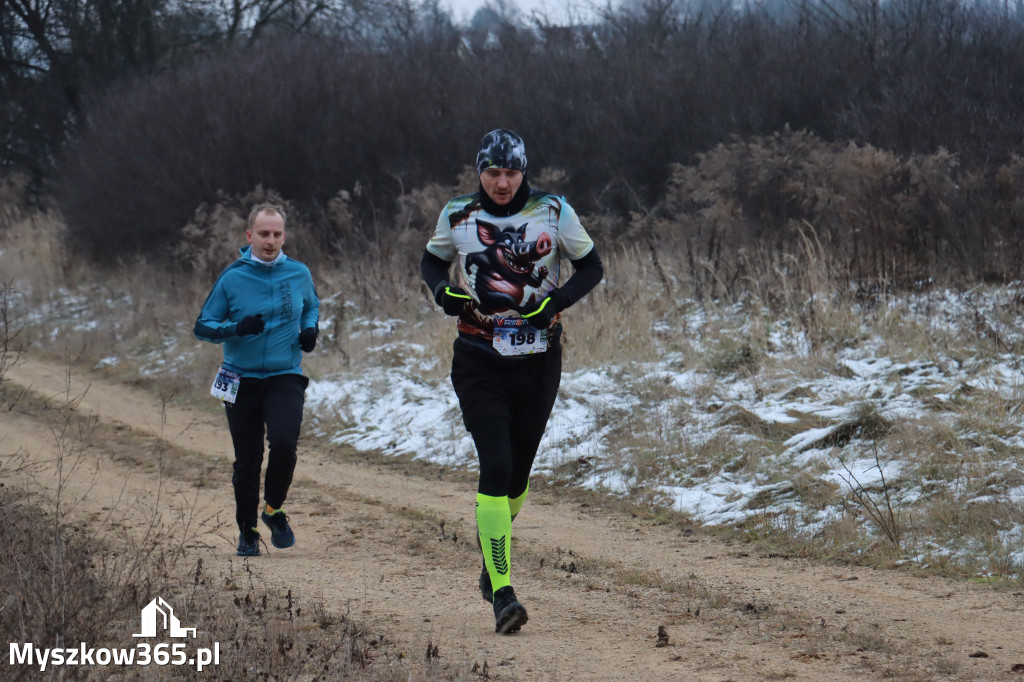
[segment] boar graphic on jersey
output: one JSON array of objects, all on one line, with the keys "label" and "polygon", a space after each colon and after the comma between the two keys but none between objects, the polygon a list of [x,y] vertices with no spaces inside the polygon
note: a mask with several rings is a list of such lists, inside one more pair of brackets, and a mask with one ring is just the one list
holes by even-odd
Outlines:
[{"label": "boar graphic on jersey", "polygon": [[475,289],[481,312],[496,313],[512,310],[518,311],[527,303],[524,299],[525,287],[539,287],[548,273],[546,266],[535,267],[535,262],[550,253],[552,249],[552,240],[546,232],[542,232],[534,242],[525,241],[526,223],[517,228],[503,228],[477,218],[477,235],[480,242],[485,246],[484,250],[466,255],[465,266],[467,273],[475,275]]}]

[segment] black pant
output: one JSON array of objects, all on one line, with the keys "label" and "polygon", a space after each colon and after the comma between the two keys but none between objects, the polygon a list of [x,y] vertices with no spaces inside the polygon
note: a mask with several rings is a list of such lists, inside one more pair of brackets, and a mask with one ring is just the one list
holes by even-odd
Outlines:
[{"label": "black pant", "polygon": [[297,459],[296,453],[304,402],[304,393],[309,378],[298,374],[282,374],[261,379],[242,377],[235,404],[225,403],[227,419],[235,453],[232,482],[234,487],[236,506],[236,520],[240,529],[255,527],[260,505],[260,479],[264,450],[264,433],[269,446],[269,453],[265,481],[264,499],[272,508],[279,508],[283,505],[292,480]]},{"label": "black pant", "polygon": [[546,352],[514,359],[502,358],[474,348],[470,342],[458,338],[454,345],[451,379],[462,409],[464,424],[473,437],[478,453],[480,472],[478,492],[486,495],[518,497],[526,490],[531,469],[558,391],[561,373],[561,346],[556,336]]}]

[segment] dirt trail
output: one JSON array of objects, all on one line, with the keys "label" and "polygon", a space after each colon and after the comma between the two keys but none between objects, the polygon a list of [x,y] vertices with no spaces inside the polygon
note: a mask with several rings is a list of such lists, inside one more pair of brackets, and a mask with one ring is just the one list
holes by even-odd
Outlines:
[{"label": "dirt trail", "polygon": [[[722,542],[540,493],[533,494],[514,525],[513,581],[531,619],[518,635],[493,634],[493,614],[476,589],[479,561],[473,538],[473,490],[466,483],[412,476],[403,465],[338,462],[329,449],[304,445],[288,507],[299,542],[288,550],[269,549],[248,564],[270,581],[289,585],[297,594],[323,598],[330,609],[352,610],[356,617],[386,633],[404,655],[419,659],[430,642],[448,662],[487,665],[492,679],[541,680],[705,680],[1024,679],[1024,627],[1024,593],[893,572],[762,556],[749,547]],[[148,393],[86,373],[71,373],[59,365],[24,357],[6,378],[56,400],[85,393],[78,409],[111,424],[147,434],[206,457],[211,469],[201,488],[186,480],[161,479],[152,467],[131,463],[108,442],[105,453],[91,452],[75,474],[73,493],[81,511],[98,518],[119,499],[154,500],[161,487],[160,505],[193,505],[198,517],[215,519],[191,550],[207,553],[210,570],[236,560],[230,483],[230,438],[220,416],[162,404]],[[54,435],[40,424],[7,411],[0,416],[0,456],[20,450],[40,461],[53,457]],[[52,486],[52,478],[38,473],[34,486]],[[658,646],[659,625],[668,633],[668,645]]]}]

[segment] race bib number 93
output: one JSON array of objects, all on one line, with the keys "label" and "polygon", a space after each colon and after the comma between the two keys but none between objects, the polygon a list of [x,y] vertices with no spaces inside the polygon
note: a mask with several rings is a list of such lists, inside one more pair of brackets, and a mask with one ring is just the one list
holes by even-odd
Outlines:
[{"label": "race bib number 93", "polygon": [[227,369],[222,366],[219,369],[212,386],[210,392],[212,396],[228,403],[234,403],[236,399],[240,382],[241,374]]}]

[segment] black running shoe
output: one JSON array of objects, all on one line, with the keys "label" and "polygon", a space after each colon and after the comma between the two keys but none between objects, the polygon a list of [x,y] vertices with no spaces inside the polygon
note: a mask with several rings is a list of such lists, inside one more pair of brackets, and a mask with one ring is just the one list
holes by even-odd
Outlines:
[{"label": "black running shoe", "polygon": [[482,598],[489,603],[493,603],[494,600],[492,587],[488,571],[484,562],[478,583]]},{"label": "black running shoe", "polygon": [[244,530],[240,532],[239,541],[237,552],[237,556],[260,556],[261,554],[259,545],[260,541],[260,535],[255,528]]},{"label": "black running shoe", "polygon": [[496,621],[495,632],[501,634],[506,634],[519,631],[520,627],[528,621],[528,616],[525,608],[516,598],[513,588],[508,585],[494,592],[493,597],[494,612]]},{"label": "black running shoe", "polygon": [[279,548],[288,548],[295,544],[295,537],[288,523],[288,518],[283,510],[279,509],[273,514],[267,514],[266,511],[262,512],[261,519],[271,529],[271,541],[274,547]]}]

